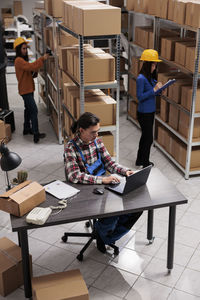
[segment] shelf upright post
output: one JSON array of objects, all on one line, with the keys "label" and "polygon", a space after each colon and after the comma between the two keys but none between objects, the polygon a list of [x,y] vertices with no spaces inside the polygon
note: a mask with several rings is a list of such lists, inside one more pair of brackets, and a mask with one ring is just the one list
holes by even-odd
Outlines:
[{"label": "shelf upright post", "polygon": [[155,16],[153,20],[153,32],[154,42],[153,40],[154,49],[158,50],[160,53],[160,44],[159,40],[160,34],[160,18],[156,16]]},{"label": "shelf upright post", "polygon": [[83,43],[84,39],[82,35],[79,35],[79,58],[80,66],[79,64],[80,72],[80,112],[81,114],[84,113],[84,56]]},{"label": "shelf upright post", "polygon": [[192,146],[193,133],[195,113],[196,95],[197,88],[198,84],[199,73],[198,72],[199,68],[200,56],[200,27],[198,30],[197,28],[196,38],[196,42],[195,61],[195,68],[193,78],[193,83],[192,100],[192,104],[190,114],[190,119],[189,130],[188,141],[186,159],[185,178],[185,179],[189,179],[190,167],[191,156]]},{"label": "shelf upright post", "polygon": [[117,103],[116,108],[116,162],[120,161],[119,160],[119,110],[120,92],[120,35],[117,35],[117,42],[116,40],[117,47],[117,51],[116,68],[116,74],[117,84],[116,99]]},{"label": "shelf upright post", "polygon": [[129,75],[130,69],[130,39],[131,33],[130,35],[131,15],[129,11],[128,12],[128,75],[127,90],[127,121],[128,119],[129,100],[129,88],[130,88],[129,84],[129,80],[130,74]]},{"label": "shelf upright post", "polygon": [[60,88],[59,71],[59,66],[57,50],[57,23],[55,19],[53,19],[53,32],[54,42],[53,40],[54,46],[54,50],[55,58],[54,56],[55,62],[55,66],[56,82],[57,90],[56,94],[57,100],[57,108],[58,116],[57,114],[58,120],[58,136],[59,144],[62,144],[63,139],[62,138],[62,129],[61,122],[62,124],[61,115],[61,109],[62,111],[61,102]]}]

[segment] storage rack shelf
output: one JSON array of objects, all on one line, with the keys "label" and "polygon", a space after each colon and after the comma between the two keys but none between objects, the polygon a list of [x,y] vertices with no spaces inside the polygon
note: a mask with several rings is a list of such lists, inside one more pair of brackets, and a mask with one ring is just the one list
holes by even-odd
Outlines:
[{"label": "storage rack shelf", "polygon": [[[200,74],[198,71],[200,60],[200,28],[194,28],[190,26],[178,24],[172,21],[149,15],[133,11],[129,11],[128,22],[128,30],[129,36],[128,40],[129,44],[129,60],[130,58],[130,48],[133,48],[133,51],[137,51],[140,52],[144,50],[141,46],[135,44],[130,42],[130,31],[134,28],[131,23],[131,17],[136,15],[145,18],[149,18],[153,20],[153,33],[154,39],[153,43],[156,50],[160,51],[159,39],[160,37],[160,30],[161,26],[172,26],[180,29],[180,36],[184,37],[187,31],[192,31],[196,33],[196,41],[195,64],[194,73],[183,66],[162,57],[160,58],[171,67],[190,76],[193,80],[192,100],[191,109],[190,111],[187,110],[179,104],[176,103],[163,95],[162,94],[162,98],[166,101],[175,106],[180,110],[185,112],[190,117],[189,126],[189,131],[188,138],[185,138],[160,118],[159,115],[156,115],[155,120],[163,126],[180,140],[186,144],[187,150],[186,157],[185,168],[180,165],[157,141],[154,141],[155,145],[182,171],[185,175],[185,179],[189,179],[189,175],[195,175],[200,174],[200,168],[195,168],[191,169],[190,166],[192,147],[200,146],[200,140],[192,138],[193,134],[194,122],[195,118],[200,118],[200,113],[195,113],[196,91],[197,91],[198,81],[200,78]],[[127,103],[127,111],[128,113],[129,98],[128,96]],[[129,115],[127,113],[127,119],[133,121]],[[134,40],[134,33],[133,35],[133,42]]]},{"label": "storage rack shelf", "polygon": [[[119,158],[119,108],[120,86],[120,35],[112,35],[90,36],[86,36],[80,35],[72,31],[68,28],[61,24],[58,24],[58,28],[70,34],[79,40],[79,45],[80,79],[79,84],[71,75],[67,73],[67,74],[80,89],[80,113],[84,113],[84,90],[93,89],[105,89],[112,88],[116,89],[116,103],[117,101],[116,110],[116,125],[110,126],[101,126],[101,132],[106,131],[115,131],[116,133],[115,151],[116,155],[116,162]],[[116,79],[114,82],[110,82],[94,83],[84,84],[84,56],[83,45],[84,41],[97,40],[103,40],[105,39],[109,40],[116,39]],[[66,110],[70,117],[73,117],[68,110],[64,103],[63,106],[65,110]]]},{"label": "storage rack shelf", "polygon": [[[47,64],[45,61],[44,68],[44,74],[40,74],[42,79],[40,83],[44,85],[45,94],[45,98],[39,93],[40,98],[44,101],[47,106],[47,110],[49,114],[49,119],[57,135],[59,144],[62,144],[63,140],[62,133],[62,114],[61,99],[60,95],[61,91],[59,83],[60,79],[59,78],[58,58],[55,50],[51,49],[45,42],[44,33],[44,28],[51,24],[52,28],[53,36],[54,49],[58,48],[57,47],[57,35],[56,31],[58,20],[51,16],[47,14],[44,10],[40,10],[34,9],[33,12],[33,16],[37,16],[39,23],[37,30],[34,31],[35,35],[35,39],[39,39],[42,44],[42,54],[37,48],[36,52],[37,58],[46,53],[46,50],[51,50],[51,55],[53,56],[55,63],[55,81],[48,72],[47,68]],[[55,91],[56,98],[52,100],[52,97],[49,92],[50,84]],[[52,110],[56,113],[56,120],[54,120],[51,114]]]}]

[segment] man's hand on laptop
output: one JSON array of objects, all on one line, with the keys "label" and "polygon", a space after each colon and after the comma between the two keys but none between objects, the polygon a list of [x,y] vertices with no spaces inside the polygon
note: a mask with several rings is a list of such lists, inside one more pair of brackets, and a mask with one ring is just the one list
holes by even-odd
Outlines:
[{"label": "man's hand on laptop", "polygon": [[135,173],[134,172],[133,170],[128,170],[126,173],[126,175],[127,177]]},{"label": "man's hand on laptop", "polygon": [[120,179],[113,175],[109,176],[103,177],[102,182],[104,184],[112,184],[110,183],[115,184],[116,184],[120,182]]}]

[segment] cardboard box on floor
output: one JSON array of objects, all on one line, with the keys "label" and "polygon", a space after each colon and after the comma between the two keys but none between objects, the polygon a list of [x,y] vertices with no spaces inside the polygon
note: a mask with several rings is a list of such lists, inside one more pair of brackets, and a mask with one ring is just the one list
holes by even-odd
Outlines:
[{"label": "cardboard box on floor", "polygon": [[0,140],[2,140],[6,138],[6,129],[4,121],[0,120]]},{"label": "cardboard box on floor", "polygon": [[6,139],[6,143],[8,143],[11,139],[12,134],[11,129],[11,125],[9,124],[5,124]]},{"label": "cardboard box on floor", "polygon": [[45,191],[44,187],[39,184],[36,182],[31,182],[30,180],[24,182],[20,184],[8,191],[0,195],[0,209],[16,216],[22,216],[41,203],[45,201],[46,197]]},{"label": "cardboard box on floor", "polygon": [[[6,296],[15,290],[22,285],[23,285],[23,272],[22,267],[21,248],[13,242],[7,238],[5,237],[4,237],[0,239],[0,294],[5,297]],[[31,254],[29,257],[30,261],[30,267],[32,264]],[[32,267],[30,271],[32,275]]]},{"label": "cardboard box on floor", "polygon": [[114,156],[115,155],[114,150],[114,137],[112,133],[110,132],[100,132],[98,136],[100,137],[98,138],[101,138],[106,148],[111,156]]},{"label": "cardboard box on floor", "polygon": [[81,274],[79,269],[56,273],[42,276],[38,277],[34,277],[32,280],[33,300],[42,300],[46,299],[51,300],[89,300],[89,296],[87,287]]},{"label": "cardboard box on floor", "polygon": [[[181,89],[181,105],[189,111],[191,110],[192,100],[192,95],[193,91],[192,86],[182,86]],[[196,91],[195,111],[195,113],[198,112],[200,112],[200,89],[199,87]]]}]

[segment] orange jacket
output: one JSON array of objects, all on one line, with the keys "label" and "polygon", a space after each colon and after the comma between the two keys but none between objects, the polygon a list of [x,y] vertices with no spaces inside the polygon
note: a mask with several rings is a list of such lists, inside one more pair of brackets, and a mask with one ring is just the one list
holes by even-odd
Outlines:
[{"label": "orange jacket", "polygon": [[21,57],[17,57],[15,60],[15,67],[16,75],[18,82],[18,90],[20,95],[29,94],[27,93],[32,93],[35,89],[34,81],[32,76],[32,72],[37,72],[43,65],[44,58],[42,57],[41,57],[34,62],[32,63],[30,63],[26,61]]}]

